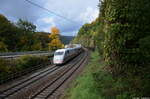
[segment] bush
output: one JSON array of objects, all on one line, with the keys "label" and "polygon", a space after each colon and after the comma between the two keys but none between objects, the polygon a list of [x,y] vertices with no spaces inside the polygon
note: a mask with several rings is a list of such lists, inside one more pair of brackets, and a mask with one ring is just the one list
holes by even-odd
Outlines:
[{"label": "bush", "polygon": [[148,75],[142,78],[137,75],[136,76],[131,74],[125,75],[121,75],[116,78],[117,77],[112,77],[114,76],[110,73],[103,70],[99,71],[98,72],[93,74],[93,77],[95,81],[95,88],[97,88],[99,92],[99,95],[105,99],[131,99],[135,97],[150,97],[149,92],[150,94],[150,85],[149,87],[150,80],[149,78],[150,76]]},{"label": "bush", "polygon": [[1,40],[0,43],[0,52],[7,52],[8,50],[6,44],[4,44]]},{"label": "bush", "polygon": [[12,66],[9,65],[13,63],[9,63],[11,62],[8,60],[0,59],[0,78],[3,77],[7,76],[8,74],[12,73]]},{"label": "bush", "polygon": [[90,59],[91,59],[89,63],[86,67],[86,69],[85,69],[83,74],[78,78],[74,81],[72,87],[65,93],[67,94],[65,99],[101,99],[101,98],[97,89],[97,87],[95,87],[95,82],[93,78],[93,75],[92,74],[97,71],[98,71],[99,67],[99,65],[103,66],[103,64],[99,62],[97,61],[99,61],[99,57],[97,52],[93,52],[95,53],[92,53],[92,55]]},{"label": "bush", "polygon": [[17,66],[21,68],[21,69],[25,69],[28,68],[42,64],[48,62],[48,57],[43,57],[31,56],[27,55],[29,56],[23,56],[17,60]]},{"label": "bush", "polygon": [[29,56],[23,56],[18,59],[14,60],[10,60],[0,59],[0,82],[2,79],[2,81],[8,78],[10,78],[11,74],[13,74],[27,69],[31,68],[35,66],[37,66],[41,64],[44,64],[48,62],[48,57],[45,57],[41,56],[43,57]]},{"label": "bush", "polygon": [[103,29],[99,32],[104,34],[104,43],[103,41],[104,47],[98,47],[100,52],[102,50],[99,48],[102,48],[105,61],[107,64],[106,68],[109,68],[108,72],[99,71],[101,72],[96,73],[95,78],[98,84],[97,84],[102,93],[103,96],[107,96],[122,97],[128,96],[128,98],[136,96],[150,96],[148,93],[150,93],[150,75],[149,77],[150,71],[150,37],[150,5],[150,1],[148,0],[103,0],[100,8],[101,11],[100,16],[103,20],[103,26],[99,25],[99,29]]},{"label": "bush", "polygon": [[[136,97],[136,94],[139,98],[140,94],[137,89],[136,91],[135,89],[139,87],[139,84],[137,83],[140,83],[139,79],[133,78],[129,78],[127,79],[122,77],[118,77],[117,79],[112,76],[113,75],[109,73],[104,71],[100,71],[96,73],[93,76],[95,80],[95,84],[96,82],[95,86],[98,90],[99,91],[99,95],[105,99],[133,99],[131,98]],[[133,84],[138,84],[136,85]]]}]

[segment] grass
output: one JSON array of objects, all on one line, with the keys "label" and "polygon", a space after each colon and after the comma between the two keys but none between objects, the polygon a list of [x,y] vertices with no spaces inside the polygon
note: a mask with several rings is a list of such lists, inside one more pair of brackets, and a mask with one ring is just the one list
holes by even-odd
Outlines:
[{"label": "grass", "polygon": [[[149,97],[149,86],[149,82],[148,84],[144,83],[143,86],[141,82],[144,82],[137,76],[132,76],[134,75],[129,76],[121,75],[118,77],[114,77],[109,71],[106,64],[105,63],[99,55],[98,52],[92,52],[89,63],[88,64],[80,77],[77,78],[72,84],[70,88],[69,87],[65,94],[64,99],[132,99],[136,97]],[[145,84],[147,85],[146,88],[144,86]],[[150,81],[144,80],[148,82]],[[143,91],[142,89],[143,87]],[[146,94],[143,94],[144,93]]]},{"label": "grass", "polygon": [[101,69],[104,65],[105,64],[101,61],[99,60],[101,60],[99,56],[98,52],[93,52],[91,55],[89,64],[86,66],[85,70],[84,70],[82,75],[76,79],[72,85],[72,87],[68,89],[67,93],[66,91],[66,96],[63,98],[68,99],[102,99],[99,97],[99,93],[95,85],[96,85],[96,83],[93,77],[93,74],[99,71],[99,69]]}]

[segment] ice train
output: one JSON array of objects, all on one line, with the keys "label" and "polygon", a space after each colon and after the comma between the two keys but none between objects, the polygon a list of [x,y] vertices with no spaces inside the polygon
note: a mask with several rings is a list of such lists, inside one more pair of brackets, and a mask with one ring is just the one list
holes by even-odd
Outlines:
[{"label": "ice train", "polygon": [[53,64],[58,65],[63,64],[75,57],[80,54],[83,50],[81,45],[80,44],[76,44],[76,46],[72,48],[59,49],[55,51],[53,59]]}]

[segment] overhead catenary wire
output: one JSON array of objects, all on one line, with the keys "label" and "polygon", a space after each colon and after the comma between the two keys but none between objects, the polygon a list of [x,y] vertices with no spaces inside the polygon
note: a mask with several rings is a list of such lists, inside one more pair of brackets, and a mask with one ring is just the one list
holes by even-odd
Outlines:
[{"label": "overhead catenary wire", "polygon": [[56,13],[50,10],[39,5],[29,0],[24,0],[31,4],[46,11],[57,16],[70,22],[76,24],[80,24],[66,17]]}]

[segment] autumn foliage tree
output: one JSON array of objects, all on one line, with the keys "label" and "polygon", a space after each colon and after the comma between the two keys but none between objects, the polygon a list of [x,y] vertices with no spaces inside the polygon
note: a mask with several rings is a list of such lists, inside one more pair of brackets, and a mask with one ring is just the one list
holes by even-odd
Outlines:
[{"label": "autumn foliage tree", "polygon": [[59,35],[60,32],[58,28],[56,27],[52,27],[51,30],[51,35],[50,33],[49,37],[51,40],[49,44],[48,43],[49,47],[50,50],[55,50],[61,48],[65,47],[64,46],[60,39],[60,33]]},{"label": "autumn foliage tree", "polygon": [[41,32],[36,30],[36,25],[26,20],[20,19],[16,22],[12,22],[8,19],[4,15],[0,14],[0,52],[10,52],[27,51],[46,51],[50,49],[51,50],[64,47],[62,46],[64,45],[60,42],[62,41],[64,43],[69,42],[71,39],[69,37],[65,36],[60,36],[59,34],[60,32],[58,28],[54,27],[51,30],[52,35],[48,35],[50,34],[46,32]]}]

